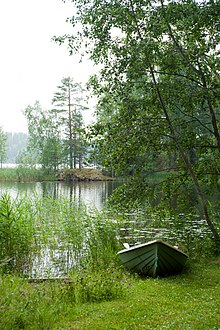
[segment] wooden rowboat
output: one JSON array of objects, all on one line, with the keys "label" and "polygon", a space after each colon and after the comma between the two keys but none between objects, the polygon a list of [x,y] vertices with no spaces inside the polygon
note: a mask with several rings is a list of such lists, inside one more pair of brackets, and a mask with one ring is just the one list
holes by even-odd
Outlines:
[{"label": "wooden rowboat", "polygon": [[185,253],[180,250],[161,240],[155,240],[147,243],[142,244],[127,248],[118,252],[120,258],[123,265],[128,269],[134,272],[136,272],[142,275],[154,277],[159,276],[165,276],[179,273],[182,271],[188,257]]}]

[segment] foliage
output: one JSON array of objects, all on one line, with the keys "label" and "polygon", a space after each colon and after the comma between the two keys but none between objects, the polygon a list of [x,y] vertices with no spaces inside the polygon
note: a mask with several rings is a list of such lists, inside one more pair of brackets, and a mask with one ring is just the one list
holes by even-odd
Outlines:
[{"label": "foliage", "polygon": [[0,170],[0,182],[24,182],[43,181],[47,181],[51,180],[52,181],[58,179],[52,174],[48,174],[43,170],[34,166],[32,166],[29,164],[26,165],[20,164],[17,167],[13,168],[4,168]]},{"label": "foliage", "polygon": [[17,172],[16,174],[16,169],[12,168],[2,168],[0,171],[0,181],[10,181],[15,182],[13,181],[18,181]]},{"label": "foliage", "polygon": [[35,102],[34,106],[29,105],[24,111],[28,124],[29,137],[27,149],[20,154],[18,158],[19,163],[28,162],[30,164],[40,164],[45,171],[49,173],[55,171],[62,166],[68,166],[72,168],[77,166],[82,167],[83,155],[86,149],[86,141],[84,135],[82,110],[88,109],[83,104],[84,101],[83,96],[84,91],[81,84],[74,82],[71,77],[61,79],[61,86],[58,86],[53,98],[52,102],[55,108],[43,110],[39,102]]},{"label": "foliage", "polygon": [[107,176],[103,174],[101,170],[90,168],[83,168],[81,169],[66,169],[59,171],[58,176],[59,174],[60,179],[68,182],[68,181],[72,182],[73,181],[104,181],[113,180],[112,178]]},{"label": "foliage", "polygon": [[21,272],[26,271],[31,268],[34,238],[34,221],[33,217],[34,213],[33,211],[31,212],[30,204],[24,200],[14,200],[7,194],[3,194],[0,199],[0,269],[4,272]]},{"label": "foliage", "polygon": [[[73,34],[55,38],[57,42],[61,43],[67,40],[70,51],[78,50],[83,43],[86,47],[91,59],[96,63],[102,63],[100,74],[91,79],[91,84],[100,99],[99,115],[101,119],[95,127],[94,140],[105,164],[115,169],[119,174],[124,173],[138,177],[137,182],[147,182],[146,176],[154,170],[176,171],[178,175],[170,175],[171,179],[160,185],[159,195],[163,191],[173,195],[181,189],[182,201],[189,199],[187,187],[193,186],[194,195],[198,213],[202,213],[212,233],[217,246],[220,247],[220,236],[208,202],[207,195],[219,193],[220,136],[219,129],[219,73],[220,69],[219,52],[219,23],[218,14],[220,9],[218,1],[181,1],[175,2],[127,0],[123,1],[89,1],[74,0],[77,13],[69,19],[74,28]],[[139,196],[143,198],[144,189],[133,185],[135,198]],[[177,202],[173,207],[179,211]],[[161,157],[165,160],[161,163]]]},{"label": "foliage", "polygon": [[17,132],[11,133],[7,132],[7,162],[10,163],[16,163],[16,160],[20,153],[21,153],[26,149],[28,140],[28,135],[25,133],[20,132],[16,133]]},{"label": "foliage", "polygon": [[61,85],[57,87],[57,92],[55,92],[52,102],[56,108],[52,110],[56,115],[59,122],[63,128],[62,134],[62,138],[64,139],[67,151],[69,163],[69,168],[76,168],[78,159],[79,168],[83,167],[82,166],[83,148],[83,120],[82,111],[87,109],[83,104],[84,101],[83,96],[83,92],[85,92],[81,84],[74,82],[72,78],[68,77],[61,80]]},{"label": "foliage", "polygon": [[6,132],[5,134],[0,126],[0,164],[2,168],[2,164],[7,158],[7,137]]},{"label": "foliage", "polygon": [[35,102],[34,106],[29,106],[23,111],[26,117],[28,122],[29,137],[27,150],[19,157],[21,162],[32,164],[39,164],[46,170],[50,172],[56,170],[60,164],[64,162],[63,147],[62,141],[59,134],[61,134],[59,124],[54,113],[49,111],[44,111],[41,107],[40,102]]}]

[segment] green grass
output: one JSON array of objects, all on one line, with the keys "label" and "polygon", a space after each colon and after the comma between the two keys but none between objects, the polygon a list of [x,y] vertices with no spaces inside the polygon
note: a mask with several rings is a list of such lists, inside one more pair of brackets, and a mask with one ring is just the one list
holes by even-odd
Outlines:
[{"label": "green grass", "polygon": [[29,168],[19,166],[15,168],[0,168],[0,182],[25,182],[38,181],[53,180],[58,179],[54,176],[56,175],[46,173],[43,169]]},{"label": "green grass", "polygon": [[4,182],[5,181],[10,181],[15,182],[13,181],[18,181],[18,177],[16,169],[12,168],[1,168],[0,171],[0,181]]},{"label": "green grass", "polygon": [[35,196],[30,197],[20,195],[14,199],[7,193],[0,196],[0,270],[4,273],[18,274],[22,275],[24,271],[29,276],[45,277],[56,276],[51,274],[54,270],[64,275],[75,270],[80,271],[86,269],[92,271],[101,269],[106,269],[110,264],[118,262],[116,252],[121,248],[117,238],[118,228],[118,224],[107,218],[105,214],[96,210],[87,210],[84,205],[78,205],[73,201],[63,198],[59,200],[54,199],[49,196],[42,198]]},{"label": "green grass", "polygon": [[51,282],[36,284],[11,276],[3,276],[0,280],[0,328],[6,330],[27,329],[98,330],[116,329],[120,330],[149,329],[179,329],[212,330],[220,328],[220,264],[218,259],[213,262],[191,264],[191,269],[184,274],[173,277],[152,279],[135,277],[120,270],[121,275],[120,280],[114,277],[120,271],[114,271],[114,276],[110,272],[102,273],[102,281],[100,272],[97,277],[90,275],[85,282],[81,281],[81,291],[87,284],[87,292],[89,285],[92,293],[96,286],[100,292],[103,283],[108,286],[107,282],[115,280],[118,284],[123,279],[124,285],[120,287],[119,294],[111,297],[106,296],[100,301],[93,300],[85,302],[75,299],[76,282]]},{"label": "green grass", "polygon": [[73,180],[86,181],[101,181],[112,180],[112,178],[108,176],[103,175],[100,170],[82,168],[84,169],[67,169],[61,170],[56,173],[48,173],[48,171],[40,168],[19,166],[19,165],[15,168],[0,168],[0,182],[24,182],[53,180],[57,180],[59,178],[65,181]]},{"label": "green grass", "polygon": [[[117,238],[120,226],[120,219],[112,218],[110,213],[104,211],[86,210],[83,206],[79,207],[72,201],[66,199],[55,200],[50,197],[42,199],[37,197],[19,197],[14,200],[5,193],[0,200],[0,299],[0,329],[9,330],[26,329],[41,330],[103,330],[115,329],[122,330],[149,329],[196,329],[220,329],[220,259],[199,259],[201,264],[189,260],[189,266],[182,275],[163,278],[142,278],[127,273],[119,264],[117,255],[120,245]],[[30,281],[23,277],[23,270],[43,251],[45,246],[49,248],[54,258],[55,263],[62,264],[62,259],[56,259],[56,252],[59,248],[66,256],[66,250],[74,259],[74,265],[68,269],[68,279],[39,281]],[[204,246],[207,241],[203,240]]]},{"label": "green grass", "polygon": [[34,241],[33,239],[35,231],[34,226],[34,213],[31,207],[31,202],[26,199],[20,200],[22,199],[13,200],[9,194],[2,194],[0,200],[0,270],[4,272],[21,272],[25,269],[30,268],[32,251],[34,250]]},{"label": "green grass", "polygon": [[220,325],[220,316],[219,312],[220,308],[220,272],[219,265],[207,264],[197,265],[193,266],[191,273],[175,277],[160,279],[136,279],[127,293],[126,297],[120,301],[107,302],[100,304],[83,305],[79,314],[73,320],[68,323],[69,327],[63,329],[82,329],[86,330],[93,329],[99,330],[103,329],[124,329],[128,330],[139,329],[219,329]]}]

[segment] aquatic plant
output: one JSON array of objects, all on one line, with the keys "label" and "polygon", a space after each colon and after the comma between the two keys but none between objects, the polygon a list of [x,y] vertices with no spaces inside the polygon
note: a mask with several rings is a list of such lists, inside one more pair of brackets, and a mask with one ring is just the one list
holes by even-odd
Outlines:
[{"label": "aquatic plant", "polygon": [[26,199],[17,199],[13,200],[8,193],[1,195],[0,202],[0,265],[1,271],[6,272],[23,272],[31,267],[32,260],[32,256],[34,241],[34,214],[30,202]]}]

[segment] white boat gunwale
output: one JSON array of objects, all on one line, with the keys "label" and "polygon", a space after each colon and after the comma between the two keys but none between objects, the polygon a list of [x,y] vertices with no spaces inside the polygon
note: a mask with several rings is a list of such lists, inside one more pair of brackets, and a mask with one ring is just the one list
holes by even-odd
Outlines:
[{"label": "white boat gunwale", "polygon": [[161,244],[166,246],[177,252],[178,252],[184,255],[188,258],[188,255],[181,250],[160,239],[155,239],[157,240],[150,241],[146,243],[135,245],[133,246],[119,251],[118,254],[122,254],[127,252],[130,251],[143,248],[154,244]]}]

